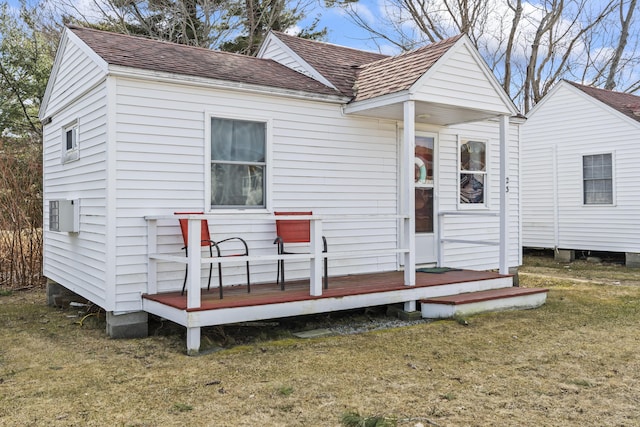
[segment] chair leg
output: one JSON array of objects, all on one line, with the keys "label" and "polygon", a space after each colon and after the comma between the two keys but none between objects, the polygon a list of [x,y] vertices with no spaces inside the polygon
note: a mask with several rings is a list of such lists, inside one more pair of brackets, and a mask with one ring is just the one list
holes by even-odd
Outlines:
[{"label": "chair leg", "polygon": [[[185,274],[182,288],[181,295],[184,295],[188,274],[188,264],[186,264],[185,270]],[[188,257],[188,249],[185,247],[186,256]]]},{"label": "chair leg", "polygon": [[284,264],[284,260],[280,260],[280,282],[281,290],[284,291],[285,289],[285,277]]},{"label": "chair leg", "polygon": [[188,274],[188,264],[185,269],[185,274],[182,288],[181,295],[184,295],[185,291]]},{"label": "chair leg", "polygon": [[250,293],[250,272],[249,263],[247,260],[246,264],[247,278],[247,292]]},{"label": "chair leg", "polygon": [[222,276],[222,270],[221,263],[218,263],[218,269],[219,287],[219,293],[220,299],[223,299],[223,295]]},{"label": "chair leg", "polygon": [[328,262],[327,258],[324,258],[324,280],[324,289],[328,289]]},{"label": "chair leg", "polygon": [[[212,277],[212,262],[210,265],[209,271],[208,282],[207,291],[209,291]],[[213,257],[213,254],[211,246],[209,246],[210,254],[211,257]]]}]

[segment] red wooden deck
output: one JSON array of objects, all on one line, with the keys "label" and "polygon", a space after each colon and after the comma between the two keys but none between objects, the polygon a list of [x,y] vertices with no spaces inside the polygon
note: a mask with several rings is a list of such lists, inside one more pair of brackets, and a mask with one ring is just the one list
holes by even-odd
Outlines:
[{"label": "red wooden deck", "polygon": [[[276,283],[252,284],[250,294],[245,286],[224,287],[224,298],[219,300],[219,293],[213,282],[210,290],[203,290],[201,294],[201,307],[187,310],[187,297],[177,292],[143,295],[143,298],[157,302],[177,309],[191,311],[213,310],[224,308],[245,307],[281,303],[358,295],[400,290],[409,288],[404,285],[404,273],[400,271],[382,273],[329,277],[329,289],[324,289],[321,296],[309,296],[309,280],[292,281],[286,282],[286,288],[283,292]],[[440,273],[430,273],[416,272],[416,287],[426,287],[506,277],[497,273],[484,271],[459,270]]]}]

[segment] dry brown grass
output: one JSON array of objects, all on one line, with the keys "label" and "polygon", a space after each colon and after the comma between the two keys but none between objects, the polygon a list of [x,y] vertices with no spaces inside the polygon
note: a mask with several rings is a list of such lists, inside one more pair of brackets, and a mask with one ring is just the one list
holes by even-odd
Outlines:
[{"label": "dry brown grass", "polygon": [[[497,426],[538,425],[543,426],[636,425],[640,419],[640,345],[640,286],[615,286],[523,275],[522,285],[551,287],[547,304],[536,310],[479,315],[467,319],[468,327],[453,321],[440,321],[396,329],[310,340],[283,339],[262,341],[197,357],[184,356],[184,339],[178,334],[135,340],[111,340],[105,337],[102,323],[92,315],[79,325],[73,311],[46,308],[42,292],[22,292],[0,298],[0,413],[0,424],[9,426],[38,425],[54,426],[89,425],[157,426],[188,425],[243,426],[340,426],[343,414],[353,411],[365,416],[380,415],[397,420],[398,426]],[[533,274],[536,268],[529,264],[523,270]],[[620,267],[619,272],[632,275],[639,274]]]}]

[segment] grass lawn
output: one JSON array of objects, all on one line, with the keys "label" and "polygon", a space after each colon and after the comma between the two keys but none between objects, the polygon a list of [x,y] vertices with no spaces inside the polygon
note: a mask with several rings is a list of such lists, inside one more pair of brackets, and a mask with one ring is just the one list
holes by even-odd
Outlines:
[{"label": "grass lawn", "polygon": [[182,333],[162,333],[140,340],[112,340],[106,337],[103,322],[94,316],[77,318],[78,308],[63,310],[46,307],[43,291],[18,292],[0,297],[0,423],[5,426],[185,426],[342,426],[345,413],[385,417],[389,426],[638,426],[640,409],[640,271],[614,265],[597,265],[579,262],[567,267],[541,257],[527,257],[520,279],[521,286],[544,286],[550,288],[547,304],[540,309],[479,315],[467,318],[466,323],[446,320],[353,335],[332,336],[318,339],[264,338],[198,357],[185,357]]}]

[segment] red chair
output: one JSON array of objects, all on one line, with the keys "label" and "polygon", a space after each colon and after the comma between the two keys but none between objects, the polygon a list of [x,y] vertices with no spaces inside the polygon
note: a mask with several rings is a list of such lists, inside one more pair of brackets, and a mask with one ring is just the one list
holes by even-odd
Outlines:
[{"label": "red chair", "polygon": [[[278,245],[278,255],[298,254],[301,252],[290,252],[286,251],[284,245],[290,243],[310,243],[310,220],[276,220],[276,232],[277,236],[273,243]],[[277,284],[280,284],[281,290],[285,290],[285,276],[284,259],[278,259]],[[306,212],[273,212],[277,216],[312,215],[311,211]],[[324,268],[323,285],[326,290],[328,287],[328,265],[327,258],[324,256]],[[323,247],[323,253],[327,253],[327,243],[326,238],[322,235]]]},{"label": "red chair", "polygon": [[[216,248],[217,257],[248,256],[248,245],[242,238],[236,237],[229,238],[215,242],[211,239],[207,220],[201,220],[201,242],[200,247],[209,247],[210,256],[213,257],[213,248]],[[244,247],[244,253],[235,253],[222,255],[220,244],[235,240],[240,241]],[[179,219],[180,226],[184,244],[183,249],[188,257],[188,219]],[[218,263],[219,294],[221,300],[223,297],[222,272],[221,263]],[[249,261],[246,262],[247,284],[247,292],[250,293],[250,274]],[[184,295],[188,274],[188,266],[187,264],[181,295]],[[207,290],[209,290],[212,276],[212,269],[213,265],[211,262],[209,270],[209,274]],[[176,215],[195,214],[203,214],[203,212],[175,212]]]}]

